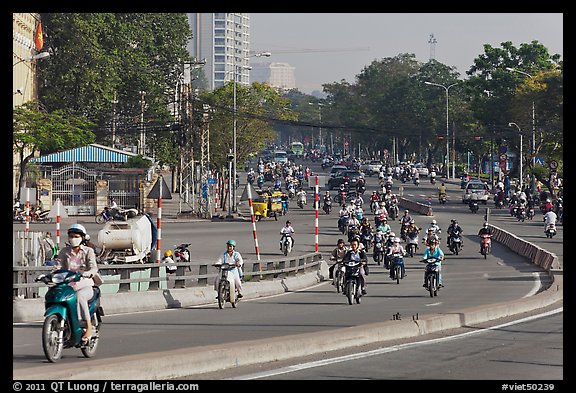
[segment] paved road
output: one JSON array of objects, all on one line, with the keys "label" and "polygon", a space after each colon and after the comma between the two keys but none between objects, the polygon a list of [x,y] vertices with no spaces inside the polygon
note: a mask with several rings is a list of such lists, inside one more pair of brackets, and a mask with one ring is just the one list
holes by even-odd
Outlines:
[{"label": "paved road", "polygon": [[[343,296],[336,293],[331,285],[324,283],[304,291],[273,297],[242,301],[236,310],[218,310],[216,304],[200,307],[125,315],[107,316],[97,359],[104,359],[130,354],[149,354],[158,351],[332,329],[388,320],[398,312],[404,318],[434,313],[454,311],[473,306],[515,299],[534,294],[548,278],[535,267],[503,247],[495,245],[493,255],[486,261],[477,252],[477,230],[483,221],[481,214],[473,215],[460,201],[460,189],[456,186],[450,186],[448,205],[439,206],[433,198],[434,217],[444,230],[452,217],[457,217],[466,234],[464,252],[457,256],[448,256],[444,266],[446,288],[442,290],[438,298],[430,298],[421,286],[423,265],[416,262],[417,258],[407,260],[408,277],[398,285],[390,281],[384,268],[373,265],[369,279],[368,294],[360,305],[349,306]],[[214,258],[227,238],[236,238],[246,259],[255,259],[252,240],[251,224],[244,222],[215,223],[211,222],[191,223],[170,223],[163,226],[164,244],[174,244],[192,239],[193,259]],[[39,366],[45,364],[39,340],[41,327],[40,323],[14,324],[13,363],[14,369]],[[544,237],[540,221],[519,224],[502,210],[491,214],[491,222],[562,255],[563,230],[560,226],[558,236],[551,240]],[[289,215],[297,232],[295,253],[312,252],[314,245],[314,212],[309,204],[303,211],[290,211]],[[281,223],[266,219],[257,225],[263,258],[282,258],[277,245]],[[327,216],[320,214],[320,251],[327,253],[333,248],[339,235],[336,226],[336,215]],[[428,195],[435,194],[433,186],[423,181],[419,187],[404,185],[404,197],[425,201]],[[77,362],[78,350],[66,350],[61,363]],[[415,218],[420,226],[425,226],[432,217],[419,216]],[[374,188],[377,179],[371,178],[368,182],[368,191]],[[235,335],[228,334],[233,327]]]}]

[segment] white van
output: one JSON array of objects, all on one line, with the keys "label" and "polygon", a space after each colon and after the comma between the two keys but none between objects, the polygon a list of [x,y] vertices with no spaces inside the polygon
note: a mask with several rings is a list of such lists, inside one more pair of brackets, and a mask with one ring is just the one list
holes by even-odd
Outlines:
[{"label": "white van", "polygon": [[273,156],[273,161],[279,163],[287,163],[288,161],[288,156],[286,151],[284,150],[275,150]]}]

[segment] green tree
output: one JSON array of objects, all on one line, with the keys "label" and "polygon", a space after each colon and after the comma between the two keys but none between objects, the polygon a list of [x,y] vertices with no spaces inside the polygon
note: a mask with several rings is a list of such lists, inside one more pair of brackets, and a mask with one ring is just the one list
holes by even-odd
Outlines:
[{"label": "green tree", "polygon": [[94,142],[95,135],[91,130],[94,124],[82,116],[77,116],[60,109],[50,113],[39,108],[38,104],[34,102],[28,102],[13,109],[13,150],[18,154],[19,160],[20,177],[18,181],[18,189],[17,194],[19,198],[21,189],[25,186],[25,179],[23,175],[29,162],[38,151],[51,152],[86,145]]},{"label": "green tree", "polygon": [[[253,153],[260,151],[277,137],[273,127],[274,121],[283,122],[296,120],[296,116],[289,106],[289,101],[276,90],[265,84],[256,82],[248,87],[237,84],[236,89],[236,148],[237,154],[236,161],[239,166]],[[232,82],[212,92],[202,92],[199,98],[201,102],[210,106],[209,116],[210,148],[211,162],[216,168],[220,168],[226,164],[226,155],[233,149],[234,109],[233,95],[234,83]]]},{"label": "green tree", "polygon": [[[111,144],[112,113],[115,113],[115,130],[120,144],[134,144],[139,134],[142,110],[147,140],[152,140],[152,135],[160,130],[168,138],[165,125],[172,122],[174,113],[170,109],[174,102],[175,93],[182,74],[183,63],[191,60],[185,47],[192,36],[185,13],[49,13],[41,15],[46,32],[46,47],[54,54],[39,69],[39,98],[49,112],[59,109],[65,109],[86,116],[96,124],[95,132],[98,142]],[[148,144],[150,154],[155,155],[155,145]]]}]

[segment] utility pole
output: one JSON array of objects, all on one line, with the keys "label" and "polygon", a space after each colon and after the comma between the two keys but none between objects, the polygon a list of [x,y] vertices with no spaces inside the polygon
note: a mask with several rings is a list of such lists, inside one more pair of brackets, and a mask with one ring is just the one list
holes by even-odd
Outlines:
[{"label": "utility pole", "polygon": [[118,102],[117,97],[117,93],[115,90],[114,95],[114,97],[112,103],[113,107],[112,116],[112,125],[111,123],[112,129],[112,148],[115,148],[116,136],[116,105]]},{"label": "utility pole", "polygon": [[140,132],[139,149],[138,148],[139,153],[143,156],[145,155],[145,145],[146,141],[145,140],[144,119],[144,115],[145,103],[144,99],[145,95],[145,91],[140,91],[141,99],[141,111],[140,124],[141,128]]}]

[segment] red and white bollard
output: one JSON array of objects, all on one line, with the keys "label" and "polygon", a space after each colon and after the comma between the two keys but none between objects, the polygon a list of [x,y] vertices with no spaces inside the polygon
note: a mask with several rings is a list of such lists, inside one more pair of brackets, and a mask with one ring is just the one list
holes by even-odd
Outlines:
[{"label": "red and white bollard", "polygon": [[[259,248],[256,229],[255,221],[255,217],[253,207],[252,200],[251,187],[249,183],[247,186],[248,195],[248,199],[250,208],[251,219],[253,230],[253,235],[257,260],[260,261],[260,257]],[[261,264],[259,269],[261,272],[262,268]]]},{"label": "red and white bollard", "polygon": [[319,234],[318,229],[318,225],[319,219],[318,221],[319,201],[318,195],[319,191],[319,180],[317,175],[315,178],[315,252],[318,252]]}]

